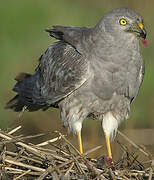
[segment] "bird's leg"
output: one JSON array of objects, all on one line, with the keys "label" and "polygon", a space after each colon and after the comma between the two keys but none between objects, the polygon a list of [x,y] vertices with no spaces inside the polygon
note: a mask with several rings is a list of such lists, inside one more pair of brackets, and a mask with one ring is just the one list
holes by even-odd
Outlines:
[{"label": "bird's leg", "polygon": [[77,133],[78,137],[78,142],[80,150],[80,153],[83,154],[82,139],[81,136],[81,131],[80,129]]},{"label": "bird's leg", "polygon": [[112,158],[111,148],[110,141],[110,137],[107,135],[105,135],[106,139],[107,150],[108,152],[108,157],[105,157],[104,160],[108,166],[111,166],[109,167],[113,170],[115,170],[114,165]]},{"label": "bird's leg", "polygon": [[107,148],[108,156],[108,162],[110,161],[111,163],[109,164],[113,164],[112,161],[111,145],[110,144],[110,137],[112,137],[116,131],[118,127],[118,122],[115,116],[112,111],[110,111],[106,113],[103,118],[102,125],[105,135]]},{"label": "bird's leg", "polygon": [[105,135],[106,139],[106,143],[107,147],[108,157],[112,159],[111,147],[110,143],[110,139],[108,135]]}]

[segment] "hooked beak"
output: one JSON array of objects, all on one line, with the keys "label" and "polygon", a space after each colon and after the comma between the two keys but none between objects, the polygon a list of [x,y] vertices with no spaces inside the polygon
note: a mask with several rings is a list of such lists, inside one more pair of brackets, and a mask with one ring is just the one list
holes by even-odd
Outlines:
[{"label": "hooked beak", "polygon": [[148,47],[148,44],[146,40],[145,41],[146,37],[146,30],[144,28],[143,24],[139,22],[138,21],[139,33],[139,37],[140,37],[142,42],[145,47]]},{"label": "hooked beak", "polygon": [[138,21],[137,23],[132,24],[131,28],[130,26],[128,30],[127,28],[127,32],[133,33],[138,37],[140,38],[142,42],[145,47],[148,47],[148,44],[146,40],[145,41],[146,37],[147,34],[143,24],[142,23]]},{"label": "hooked beak", "polygon": [[142,23],[141,22],[137,22],[137,23],[132,24],[131,28],[130,26],[128,30],[127,28],[127,31],[133,33],[139,37],[146,39],[146,35],[147,35],[146,31]]},{"label": "hooked beak", "polygon": [[140,37],[144,38],[145,40],[146,38],[146,34],[147,36],[146,30],[144,28],[143,24],[139,22],[138,23],[139,31]]}]

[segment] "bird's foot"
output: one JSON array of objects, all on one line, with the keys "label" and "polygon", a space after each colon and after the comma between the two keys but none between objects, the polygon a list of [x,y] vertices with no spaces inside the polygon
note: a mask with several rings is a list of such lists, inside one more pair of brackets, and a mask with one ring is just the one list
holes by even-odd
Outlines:
[{"label": "bird's foot", "polygon": [[104,160],[106,165],[108,166],[113,170],[115,170],[114,164],[112,158],[110,157],[104,156]]},{"label": "bird's foot", "polygon": [[110,168],[114,171],[115,169],[113,161],[111,157],[106,156],[102,156],[98,158],[97,161],[97,166],[100,168],[102,168],[104,165]]}]

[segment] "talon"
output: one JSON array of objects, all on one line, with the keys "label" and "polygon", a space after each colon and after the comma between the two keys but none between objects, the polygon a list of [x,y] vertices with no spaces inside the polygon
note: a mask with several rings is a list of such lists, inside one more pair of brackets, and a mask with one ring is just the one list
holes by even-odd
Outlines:
[{"label": "talon", "polygon": [[104,159],[105,162],[107,166],[108,166],[113,170],[115,170],[114,164],[112,158],[108,157],[105,156]]}]

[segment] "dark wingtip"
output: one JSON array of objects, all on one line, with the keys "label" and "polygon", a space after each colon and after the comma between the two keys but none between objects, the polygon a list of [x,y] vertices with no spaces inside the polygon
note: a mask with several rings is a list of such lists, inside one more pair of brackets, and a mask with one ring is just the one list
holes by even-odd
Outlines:
[{"label": "dark wingtip", "polygon": [[53,26],[49,29],[45,29],[44,31],[50,33],[56,30],[58,26]]},{"label": "dark wingtip", "polygon": [[4,109],[13,109],[17,104],[19,95],[17,95],[14,97],[8,102],[7,103],[4,107]]},{"label": "dark wingtip", "polygon": [[52,31],[50,29],[46,29],[43,31],[50,33]]},{"label": "dark wingtip", "polygon": [[15,79],[17,82],[21,82],[25,80],[31,76],[31,74],[22,72],[18,74],[15,78]]},{"label": "dark wingtip", "polygon": [[63,40],[63,35],[65,34],[61,31],[62,30],[57,28],[61,26],[53,26],[52,29],[45,29],[45,32],[48,32],[50,36],[60,40]]}]

